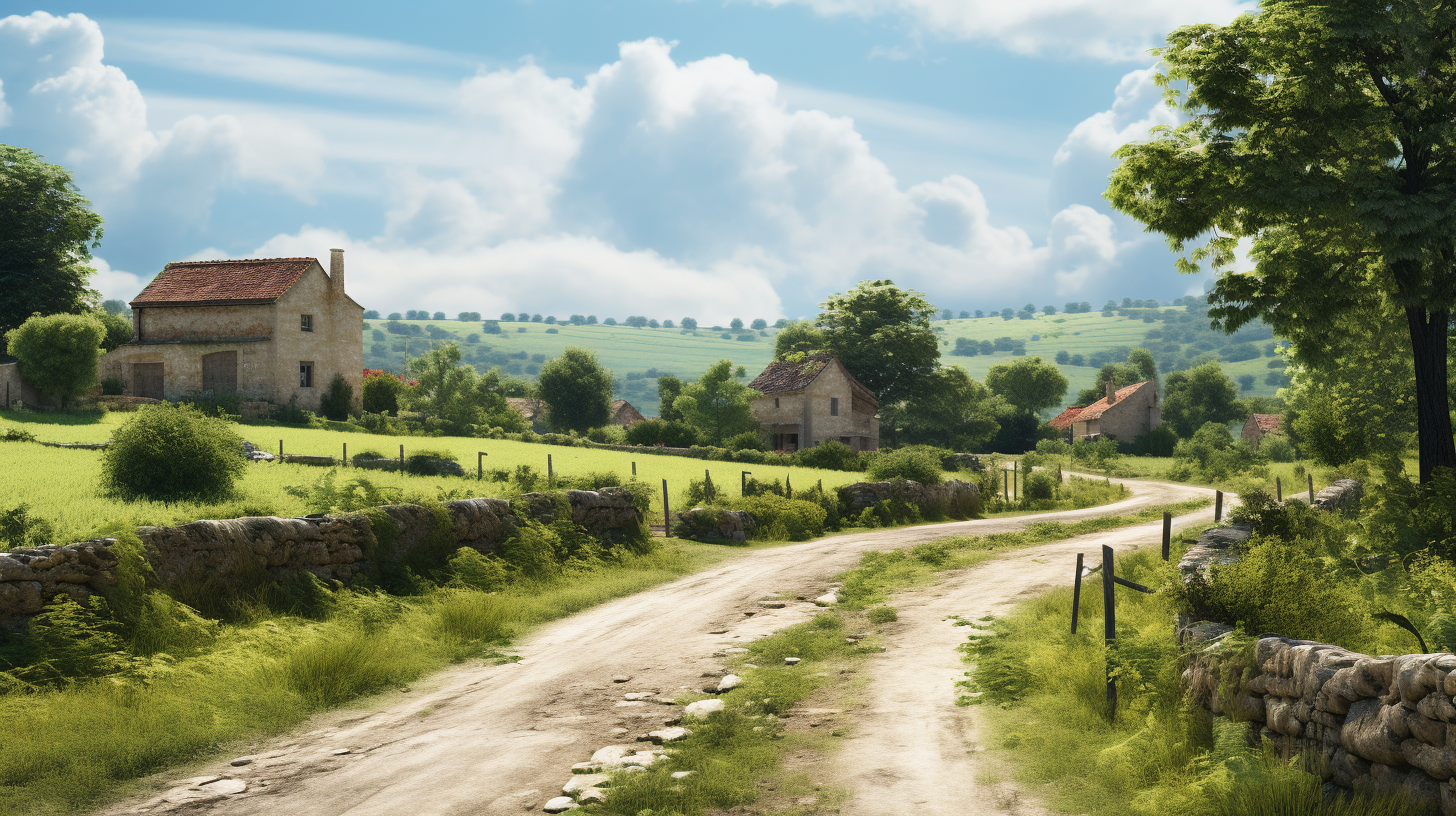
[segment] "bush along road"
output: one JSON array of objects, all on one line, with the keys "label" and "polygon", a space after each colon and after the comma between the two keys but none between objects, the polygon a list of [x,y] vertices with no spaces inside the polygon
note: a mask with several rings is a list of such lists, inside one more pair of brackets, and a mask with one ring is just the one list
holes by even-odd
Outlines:
[{"label": "bush along road", "polygon": [[[663,704],[703,688],[705,677],[721,676],[747,645],[812,619],[822,611],[812,600],[832,590],[836,577],[857,567],[866,553],[905,549],[954,536],[985,536],[1022,531],[1044,522],[1070,523],[1133,514],[1151,507],[1207,498],[1213,491],[1181,485],[1128,481],[1133,498],[1101,507],[1024,516],[871,531],[748,553],[725,564],[543,626],[517,643],[513,663],[460,666],[360,708],[320,715],[297,733],[247,747],[249,754],[149,779],[150,793],[106,809],[107,814],[205,812],[223,814],[439,814],[537,812],[557,797],[577,766],[608,744],[631,743],[680,719],[684,710]],[[1161,523],[1152,521],[1119,530],[1022,549],[955,572],[896,598],[901,620],[884,627],[886,651],[868,658],[869,704],[850,714],[849,740],[817,770],[848,790],[844,813],[964,813],[976,800],[975,710],[955,707],[955,685],[966,669],[957,650],[966,632],[943,619],[986,615],[1034,592],[1071,580],[1073,554],[1115,541],[1118,549],[1157,543]],[[1180,516],[1180,524],[1212,518],[1208,509]]]}]

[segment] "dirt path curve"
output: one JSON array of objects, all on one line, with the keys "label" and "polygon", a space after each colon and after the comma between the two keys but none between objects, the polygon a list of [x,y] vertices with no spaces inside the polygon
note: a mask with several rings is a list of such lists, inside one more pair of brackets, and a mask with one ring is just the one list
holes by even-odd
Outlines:
[{"label": "dirt path curve", "polygon": [[[1029,815],[1045,813],[1036,803],[1022,798],[1013,786],[982,779],[978,709],[955,707],[955,682],[962,679],[967,668],[956,648],[965,642],[970,630],[946,619],[954,614],[970,620],[1006,612],[1016,603],[1072,581],[1076,552],[1085,553],[1089,567],[1101,562],[1100,547],[1105,544],[1120,553],[1161,543],[1161,520],[1016,551],[980,565],[944,575],[936,584],[898,594],[891,601],[900,618],[886,633],[887,652],[871,658],[864,698],[869,701],[867,708],[854,712],[852,733],[828,762],[834,782],[852,793],[840,812],[844,816],[961,816],[968,813]],[[1175,518],[1174,528],[1213,520],[1212,507]],[[1083,591],[1100,592],[1100,577]]]},{"label": "dirt path curve", "polygon": [[[623,691],[657,691],[665,698],[702,683],[703,672],[722,669],[721,649],[756,638],[814,614],[809,602],[768,610],[757,603],[768,595],[815,598],[835,575],[853,567],[863,552],[899,548],[952,535],[1012,531],[1036,521],[1069,521],[1131,512],[1146,506],[1178,502],[1212,492],[1188,486],[1129,481],[1134,498],[1099,508],[867,532],[753,552],[701,573],[581,612],[540,628],[517,644],[518,664],[452,668],[376,710],[335,712],[318,718],[303,732],[258,746],[252,763],[232,768],[225,761],[198,770],[230,781],[205,787],[209,792],[246,783],[247,791],[223,797],[174,791],[167,796],[121,803],[105,811],[110,814],[159,813],[278,814],[293,816],[420,816],[538,812],[570,776],[569,768],[609,742],[629,741],[672,716],[672,710],[650,702],[623,702]],[[1032,569],[1025,577],[1011,570],[987,586],[985,598],[1007,599],[1051,579]],[[631,682],[613,683],[614,676],[632,676]]]}]

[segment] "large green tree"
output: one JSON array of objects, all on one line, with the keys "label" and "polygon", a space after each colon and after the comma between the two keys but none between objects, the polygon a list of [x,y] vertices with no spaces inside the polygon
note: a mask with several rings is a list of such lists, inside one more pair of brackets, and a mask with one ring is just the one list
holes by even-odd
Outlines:
[{"label": "large green tree", "polygon": [[63,408],[73,399],[97,383],[97,367],[106,330],[99,320],[90,315],[55,314],[28,318],[19,328],[11,330],[5,335],[10,353],[18,359],[20,374],[28,383],[59,399]]},{"label": "large green tree", "polygon": [[1123,146],[1107,195],[1116,207],[1167,236],[1175,251],[1205,240],[1180,266],[1187,272],[1207,258],[1217,267],[1231,266],[1239,240],[1251,239],[1255,271],[1223,276],[1212,293],[1213,316],[1230,331],[1260,316],[1294,344],[1297,361],[1311,366],[1328,365],[1349,343],[1356,318],[1393,308],[1410,336],[1422,482],[1430,482],[1437,467],[1456,467],[1447,366],[1450,320],[1456,304],[1456,36],[1456,6],[1441,0],[1262,0],[1258,15],[1245,15],[1225,26],[1199,25],[1180,28],[1169,36],[1159,80],[1189,120],[1146,143]]},{"label": "large green tree", "polygon": [[1244,410],[1237,397],[1236,387],[1217,363],[1209,362],[1185,371],[1175,372],[1167,377],[1163,405],[1161,414],[1163,422],[1169,424],[1180,437],[1189,438],[1206,423],[1226,424],[1244,417]]},{"label": "large green tree", "polygon": [[980,451],[996,435],[1000,427],[996,417],[1003,407],[984,384],[971,378],[962,368],[944,367],[934,373],[926,393],[912,402],[903,402],[884,407],[880,412],[882,440],[892,445],[929,444],[961,451]]},{"label": "large green tree", "polygon": [[538,378],[537,393],[549,408],[549,419],[552,427],[560,431],[574,430],[581,433],[606,424],[611,415],[612,377],[609,371],[601,366],[593,352],[579,347],[567,347],[560,356],[545,363]]},{"label": "large green tree", "polygon": [[923,394],[938,366],[940,345],[929,323],[936,310],[919,292],[900,289],[890,280],[864,281],[848,292],[831,296],[823,305],[818,321],[825,336],[825,346],[835,352],[854,377],[876,394],[881,405],[891,404]]},{"label": "large green tree", "polygon": [[775,359],[782,359],[791,354],[800,353],[807,354],[822,350],[826,347],[827,342],[823,332],[807,322],[800,321],[792,323],[780,330],[775,340]]},{"label": "large green tree", "polygon": [[366,378],[363,395],[366,410],[384,410],[403,393],[413,407],[447,424],[451,432],[469,435],[472,425],[488,425],[511,431],[527,430],[526,422],[505,402],[506,385],[497,369],[481,375],[471,366],[462,364],[460,346],[454,343],[447,343],[408,363],[408,371],[415,379],[415,386],[408,388],[387,373]]},{"label": "large green tree", "polygon": [[991,367],[987,373],[986,384],[990,391],[1021,411],[1032,414],[1060,405],[1069,383],[1056,366],[1042,361],[1040,357],[1029,357]]},{"label": "large green tree", "polygon": [[90,251],[102,238],[102,222],[73,184],[69,171],[43,162],[39,156],[27,149],[0,144],[0,335],[19,326],[33,314],[80,313],[89,309],[97,296],[88,286]]},{"label": "large green tree", "polygon": [[713,365],[695,382],[685,387],[674,403],[674,407],[688,424],[695,428],[709,444],[718,445],[738,434],[759,429],[759,423],[751,410],[751,401],[757,393],[736,380],[731,361],[722,360]]}]

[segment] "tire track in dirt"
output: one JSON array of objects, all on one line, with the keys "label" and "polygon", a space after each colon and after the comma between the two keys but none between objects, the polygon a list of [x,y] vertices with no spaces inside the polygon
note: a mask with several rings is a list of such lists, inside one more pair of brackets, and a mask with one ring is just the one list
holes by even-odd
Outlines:
[{"label": "tire track in dirt", "polygon": [[[196,767],[195,773],[246,782],[247,790],[239,795],[190,797],[174,788],[170,801],[156,795],[180,783],[175,773],[147,780],[153,796],[121,802],[103,811],[108,814],[162,813],[287,814],[294,816],[442,816],[538,812],[543,802],[557,795],[570,767],[607,743],[625,741],[660,725],[678,711],[650,702],[624,703],[623,692],[653,690],[669,700],[683,689],[698,687],[705,672],[722,669],[721,649],[765,635],[811,616],[816,607],[795,602],[782,609],[762,609],[757,602],[768,595],[815,597],[836,575],[854,566],[863,552],[901,548],[949,536],[1013,531],[1035,522],[1077,520],[1130,513],[1147,506],[1179,502],[1212,492],[1180,485],[1129,481],[1132,499],[1088,509],[865,532],[751,552],[703,572],[593,608],[536,629],[514,647],[522,659],[515,664],[458,666],[417,684],[416,690],[379,704],[376,710],[345,710],[317,716],[295,734],[259,742],[246,767],[230,767],[226,759]],[[1007,573],[995,590],[1007,597],[1045,585],[1051,573]],[[1005,581],[1025,579],[1032,586],[1012,586]],[[613,683],[616,676],[632,676],[629,683]]]}]

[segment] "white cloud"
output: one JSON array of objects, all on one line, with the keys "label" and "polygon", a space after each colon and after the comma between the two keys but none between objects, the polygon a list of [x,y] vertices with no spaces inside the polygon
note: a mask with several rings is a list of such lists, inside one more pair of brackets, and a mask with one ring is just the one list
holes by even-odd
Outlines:
[{"label": "white cloud", "polygon": [[93,256],[89,264],[96,271],[90,280],[91,287],[101,293],[103,299],[116,299],[129,300],[141,290],[150,276],[143,277],[129,272],[115,269],[101,256]]},{"label": "white cloud", "polygon": [[1029,55],[1075,56],[1107,61],[1143,59],[1149,49],[1159,46],[1168,32],[1181,25],[1204,22],[1227,23],[1240,13],[1253,11],[1256,5],[1252,0],[1068,0],[752,0],[763,5],[803,4],[824,16],[851,15],[866,17],[893,15],[909,18],[921,31],[947,39],[990,40],[1011,51]]},{"label": "white cloud", "polygon": [[[206,255],[321,255],[332,245],[349,249],[350,289],[369,307],[693,317],[717,323],[733,316],[803,314],[826,296],[867,278],[890,277],[958,310],[1049,298],[1081,299],[1120,275],[1148,242],[1121,239],[1122,223],[1092,208],[1101,186],[1073,185],[1038,231],[1007,225],[993,213],[979,185],[960,174],[904,187],[848,116],[828,114],[727,54],[679,64],[661,39],[623,43],[619,58],[574,83],[528,61],[510,68],[461,72],[448,81],[419,74],[400,78],[384,98],[418,89],[405,115],[396,109],[361,111],[355,105],[287,104],[145,96],[120,70],[104,62],[102,30],[90,19],[37,14],[0,20],[0,80],[15,114],[0,135],[70,165],[107,220],[107,259],[129,269],[151,269],[209,246]],[[1078,125],[1055,157],[1056,172],[1073,181],[1103,160],[1114,140],[1146,129],[1145,78],[1123,80],[1112,110]],[[247,78],[265,49],[252,32],[208,43],[208,70]],[[905,125],[944,142],[979,126],[923,113]],[[347,95],[330,85],[375,67],[342,65],[299,87],[330,99]],[[361,60],[367,46],[333,37],[308,60]],[[97,282],[109,296],[141,281],[107,265]],[[906,109],[865,103],[841,106],[857,115],[891,122]],[[387,59],[451,67],[451,60],[405,49]],[[252,79],[271,88],[286,79],[274,71]]]}]

